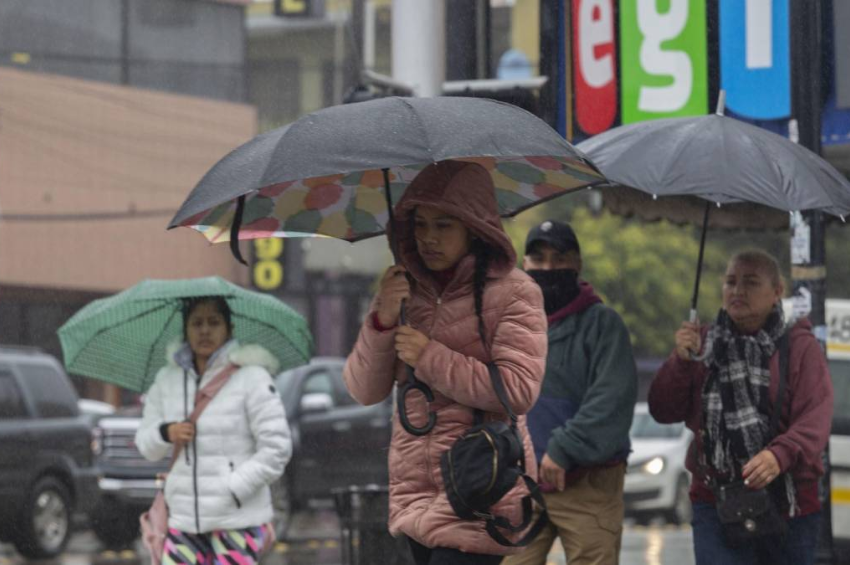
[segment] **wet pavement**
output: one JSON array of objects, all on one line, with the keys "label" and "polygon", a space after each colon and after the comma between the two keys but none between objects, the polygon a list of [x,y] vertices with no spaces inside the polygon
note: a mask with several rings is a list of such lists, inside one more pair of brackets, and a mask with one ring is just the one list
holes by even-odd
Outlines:
[{"label": "wet pavement", "polygon": [[[273,552],[263,560],[263,565],[342,565],[339,527],[335,512],[331,509],[321,508],[297,514],[287,540],[276,545]],[[627,524],[624,533],[620,561],[620,565],[693,565],[690,526],[679,527],[656,522],[648,526]],[[148,563],[142,544],[137,542],[133,548],[121,552],[105,551],[91,532],[83,531],[75,534],[65,553],[57,559],[37,562],[41,565],[139,565]],[[0,543],[0,565],[21,565],[27,562],[16,554],[12,546]],[[566,565],[566,560],[561,545],[556,543],[546,565]]]}]

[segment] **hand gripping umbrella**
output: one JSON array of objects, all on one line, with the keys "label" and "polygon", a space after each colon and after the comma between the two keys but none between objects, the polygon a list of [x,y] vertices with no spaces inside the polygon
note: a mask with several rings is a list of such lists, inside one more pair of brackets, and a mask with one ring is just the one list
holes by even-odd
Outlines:
[{"label": "hand gripping umbrella", "polygon": [[599,167],[612,184],[603,191],[603,197],[611,210],[624,215],[636,214],[646,219],[666,219],[677,222],[701,220],[702,229],[697,270],[689,320],[695,321],[706,233],[710,225],[721,227],[777,228],[787,226],[788,212],[818,210],[845,219],[850,213],[850,182],[827,162],[809,150],[769,131],[723,115],[723,95],[721,91],[717,114],[705,116],[663,119],[622,126],[597,135],[578,145]]},{"label": "hand gripping umbrella", "polygon": [[[211,243],[230,241],[231,249],[239,260],[238,240],[251,238],[329,236],[352,242],[383,234],[392,220],[393,205],[420,170],[429,164],[450,159],[477,162],[491,173],[501,216],[508,217],[554,197],[605,182],[598,170],[578,151],[541,120],[516,106],[490,100],[459,97],[421,98],[390,97],[361,103],[332,107],[309,114],[287,126],[260,135],[223,157],[197,184],[168,227],[188,226],[203,233]],[[428,425],[418,429],[407,418],[405,399],[409,392],[419,390],[432,402],[434,393],[408,369],[408,380],[398,390],[399,419],[407,431],[418,436],[429,432],[435,423],[435,414],[431,411]]]}]

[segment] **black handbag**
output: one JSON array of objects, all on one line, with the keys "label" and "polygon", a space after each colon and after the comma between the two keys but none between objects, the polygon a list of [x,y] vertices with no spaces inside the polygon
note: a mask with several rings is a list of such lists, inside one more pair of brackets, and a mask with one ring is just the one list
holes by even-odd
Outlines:
[{"label": "black handbag", "polygon": [[[751,489],[742,480],[729,483],[712,485],[718,515],[727,543],[733,547],[743,545],[757,538],[772,536],[784,536],[788,529],[787,520],[780,512],[769,488]],[[769,438],[775,437],[778,427],[778,422],[787,381],[789,350],[789,332],[786,331],[778,341],[780,377],[776,401],[771,416]]]},{"label": "black handbag", "polygon": [[[448,499],[455,513],[462,519],[483,519],[489,535],[501,545],[512,547],[523,547],[534,539],[548,522],[545,503],[538,486],[525,472],[523,443],[517,427],[517,417],[510,408],[498,368],[492,362],[488,367],[492,384],[499,400],[510,417],[510,425],[501,421],[484,422],[484,412],[475,410],[473,427],[466,431],[441,457],[441,471]],[[523,518],[520,524],[511,524],[507,518],[492,514],[490,508],[515,486],[520,479],[524,481],[530,494],[522,499]],[[543,510],[536,522],[518,542],[511,542],[498,530],[502,529],[513,533],[525,530],[533,519],[533,501],[537,502]]]},{"label": "black handbag", "polygon": [[783,536],[787,533],[788,527],[787,522],[778,510],[773,498],[767,489],[751,489],[740,480],[729,484],[717,486],[714,490],[718,515],[727,542],[732,546],[740,546],[756,538],[767,536]]}]

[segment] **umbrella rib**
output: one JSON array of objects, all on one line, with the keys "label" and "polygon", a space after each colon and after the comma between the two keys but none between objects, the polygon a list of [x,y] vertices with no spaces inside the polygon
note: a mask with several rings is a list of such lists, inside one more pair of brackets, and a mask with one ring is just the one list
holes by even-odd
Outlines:
[{"label": "umbrella rib", "polygon": [[271,330],[280,335],[289,343],[291,348],[299,353],[305,360],[309,358],[309,354],[305,356],[304,354],[294,343],[287,335],[280,331],[276,327],[269,323],[255,318],[251,318],[251,321],[255,323],[266,327]]},{"label": "umbrella rib", "polygon": [[409,109],[415,120],[418,125],[422,131],[422,136],[425,141],[426,149],[428,153],[431,157],[432,163],[434,160],[434,155],[431,149],[431,144],[429,138],[427,129],[424,124],[420,116],[417,114],[413,105],[403,98],[398,99]]},{"label": "umbrella rib", "polygon": [[[149,314],[168,307],[168,302],[165,303],[139,313],[128,319],[120,321],[120,325],[126,324]],[[88,340],[89,343],[104,333],[113,329],[119,324],[101,328]],[[68,366],[72,365],[83,350],[82,347],[73,360],[66,361]]]},{"label": "umbrella rib", "polygon": [[166,334],[165,330],[167,329],[178,312],[178,308],[174,308],[170,316],[165,324],[164,323],[163,329],[158,338],[154,340],[149,350],[147,358],[148,358],[146,365],[144,374],[144,378],[147,379],[151,369],[151,363],[153,356],[154,351],[159,342]]}]

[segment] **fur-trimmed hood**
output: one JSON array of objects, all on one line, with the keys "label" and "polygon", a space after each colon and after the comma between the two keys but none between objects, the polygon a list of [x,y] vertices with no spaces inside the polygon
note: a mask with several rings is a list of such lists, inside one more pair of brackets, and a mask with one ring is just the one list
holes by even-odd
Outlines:
[{"label": "fur-trimmed hood", "polygon": [[[210,361],[210,367],[215,366],[219,359],[223,358],[240,367],[253,366],[259,366],[267,370],[271,375],[275,375],[279,370],[280,364],[277,358],[265,348],[256,344],[241,344],[236,339],[231,339],[212,355]],[[169,365],[178,366],[191,365],[191,352],[187,342],[180,340],[175,340],[169,344],[166,350],[166,361]]]}]

